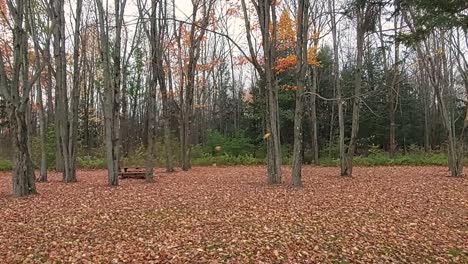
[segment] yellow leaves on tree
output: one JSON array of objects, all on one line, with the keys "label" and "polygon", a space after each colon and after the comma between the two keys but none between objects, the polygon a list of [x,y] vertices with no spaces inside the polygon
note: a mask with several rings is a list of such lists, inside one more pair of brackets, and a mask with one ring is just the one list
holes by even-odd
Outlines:
[{"label": "yellow leaves on tree", "polygon": [[[281,14],[280,19],[278,23],[277,42],[277,50],[283,52],[283,57],[279,57],[276,61],[276,65],[275,69],[277,73],[281,73],[287,70],[291,69],[295,67],[297,62],[297,59],[295,55],[296,41],[296,23],[291,18],[289,12],[285,10]],[[314,42],[313,46],[308,49],[307,54],[307,63],[316,67],[320,66],[317,55],[318,47],[318,43],[320,32],[317,32],[310,35],[310,39]]]},{"label": "yellow leaves on tree", "polygon": [[308,64],[318,67],[320,66],[320,63],[318,59],[318,48],[320,32],[314,32],[311,38],[313,41],[313,46],[307,50],[307,60]]},{"label": "yellow leaves on tree", "polygon": [[315,45],[314,46],[308,49],[307,54],[307,60],[308,64],[312,65],[316,67],[319,67],[320,65],[320,61],[319,63],[318,57],[317,50],[318,52],[318,47],[319,46]]},{"label": "yellow leaves on tree", "polygon": [[285,50],[289,49],[294,48],[296,40],[295,41],[296,36],[295,27],[291,18],[288,11],[284,10],[282,13],[279,20],[278,25],[277,39],[278,43],[278,50]]}]

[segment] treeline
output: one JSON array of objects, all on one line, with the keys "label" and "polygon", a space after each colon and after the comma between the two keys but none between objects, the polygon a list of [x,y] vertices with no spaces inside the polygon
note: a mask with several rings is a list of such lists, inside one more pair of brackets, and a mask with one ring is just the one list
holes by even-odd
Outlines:
[{"label": "treeline", "polygon": [[[465,1],[436,2],[427,0],[373,1],[358,0],[342,1],[327,0],[247,1],[192,0],[189,14],[184,14],[176,1],[148,0],[104,2],[100,0],[52,1],[0,0],[0,158],[13,160],[13,192],[17,195],[36,193],[35,180],[47,181],[47,169],[62,171],[65,183],[77,181],[76,168],[80,163],[100,158],[107,167],[109,184],[118,186],[118,172],[123,163],[139,162],[131,157],[144,157],[148,181],[153,181],[153,171],[156,160],[170,172],[177,166],[189,171],[194,157],[242,156],[247,163],[257,163],[257,159],[266,160],[269,184],[282,183],[281,164],[292,164],[293,185],[301,186],[301,167],[304,162],[318,164],[322,158],[339,158],[342,176],[351,176],[355,154],[364,156],[377,149],[388,152],[390,157],[416,150],[446,152],[452,177],[462,175],[468,95],[467,30],[467,5]],[[39,176],[34,175],[34,167],[40,168]]]}]

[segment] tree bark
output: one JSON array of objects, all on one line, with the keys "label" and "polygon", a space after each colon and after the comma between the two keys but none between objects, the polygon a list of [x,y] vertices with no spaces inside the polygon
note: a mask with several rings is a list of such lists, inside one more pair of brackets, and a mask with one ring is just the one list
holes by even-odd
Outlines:
[{"label": "tree bark", "polygon": [[[80,49],[80,31],[82,8],[82,4],[83,0],[77,0],[76,8],[74,36],[73,63],[73,87],[71,92],[70,113],[71,117],[69,121],[69,139],[68,143],[69,171],[68,176],[65,181],[68,182],[77,182],[76,173],[76,161],[77,149],[78,127],[78,115],[79,109],[81,74]],[[82,52],[85,53],[86,51],[84,45]]]},{"label": "tree bark", "polygon": [[13,18],[11,31],[13,38],[13,50],[12,67],[10,68],[11,74],[7,74],[3,57],[2,49],[0,49],[0,93],[7,102],[9,113],[10,128],[13,136],[14,156],[14,167],[12,173],[12,187],[14,196],[24,196],[36,193],[34,170],[28,146],[28,137],[27,110],[29,103],[31,89],[39,77],[43,67],[39,67],[31,78],[28,73],[27,63],[28,35],[24,27],[25,19],[27,16],[26,9],[30,4],[28,1],[18,0],[14,4],[9,0],[7,4]]},{"label": "tree bark", "polygon": [[277,30],[276,11],[276,7],[268,0],[261,0],[257,2],[253,2],[260,24],[260,28],[262,35],[262,45],[264,53],[264,65],[260,64],[257,58],[256,49],[254,48],[251,33],[251,28],[246,5],[245,0],[241,0],[242,7],[244,18],[244,22],[249,50],[251,57],[247,58],[253,65],[261,79],[261,83],[265,85],[265,123],[267,147],[267,180],[269,184],[277,184],[281,183],[282,176],[281,165],[281,149],[279,123],[278,98],[277,99],[278,88],[276,76],[274,68],[276,59],[276,34]]},{"label": "tree bark", "polygon": [[196,21],[198,12],[201,7],[202,11],[202,17],[201,26],[198,27],[192,23],[189,39],[190,37],[190,43],[187,70],[187,86],[185,87],[184,104],[181,108],[183,108],[182,127],[182,170],[186,171],[191,168],[190,160],[191,152],[191,143],[190,138],[192,129],[193,105],[196,74],[196,67],[200,54],[200,46],[208,25],[210,15],[214,2],[213,0],[206,0],[202,3],[194,4],[192,13],[193,21]]},{"label": "tree bark", "polygon": [[[48,182],[47,167],[47,155],[46,151],[47,135],[46,127],[47,123],[43,104],[42,93],[42,87],[40,81],[37,84],[37,100],[39,116],[39,123],[40,145],[41,154],[40,167],[40,174],[38,180],[40,182]],[[37,61],[36,64],[36,68],[38,69],[41,67]],[[39,57],[39,53],[36,49],[36,56]],[[49,82],[52,80],[48,80]]]},{"label": "tree bark", "polygon": [[96,0],[97,6],[101,46],[101,52],[104,71],[104,76],[103,80],[104,88],[104,101],[105,139],[108,173],[108,184],[116,187],[119,183],[118,179],[119,163],[120,131],[120,115],[119,111],[120,105],[120,85],[121,73],[120,69],[121,65],[120,58],[121,36],[121,29],[123,21],[123,13],[126,1],[115,0],[114,4],[115,28],[116,33],[112,51],[110,46],[109,31],[109,27],[107,19],[108,12],[105,11],[101,0]]},{"label": "tree bark", "polygon": [[154,182],[154,146],[155,124],[155,108],[156,86],[156,81],[153,75],[153,81],[150,83],[148,99],[148,121],[147,144],[147,157],[146,174],[145,178],[146,182]]},{"label": "tree bark", "polygon": [[[395,63],[394,61],[393,78],[392,85],[389,85],[389,124],[389,152],[392,159],[395,155],[397,146],[396,141],[396,123],[395,118],[396,112],[398,105],[398,99],[400,87],[400,66],[399,56],[400,50],[400,43],[397,37],[399,33],[398,27],[398,23],[399,19],[398,14],[395,14],[394,23],[395,45],[394,55]],[[399,3],[394,3],[397,5]]]},{"label": "tree bark", "polygon": [[72,160],[70,145],[71,138],[70,137],[71,130],[68,111],[67,78],[67,68],[65,34],[65,25],[64,4],[63,0],[54,1],[50,11],[53,15],[53,20],[57,26],[54,29],[54,55],[56,67],[55,71],[57,104],[56,111],[56,128],[58,128],[59,140],[60,147],[56,146],[60,151],[61,160],[63,161],[63,182],[76,182],[74,163]]},{"label": "tree bark", "polygon": [[312,81],[310,102],[311,104],[311,142],[313,158],[313,163],[317,165],[319,162],[319,151],[318,142],[317,119],[317,114],[316,97],[318,82],[318,70],[316,66],[312,66]]},{"label": "tree bark", "polygon": [[365,34],[372,25],[371,24],[373,13],[373,3],[368,3],[358,0],[356,10],[356,17],[357,21],[356,26],[356,48],[357,52],[356,57],[356,67],[354,75],[354,91],[351,134],[347,152],[346,155],[344,167],[344,171],[342,171],[342,176],[352,176],[353,162],[353,158],[356,150],[359,128],[359,121],[361,100],[362,78],[363,58]]},{"label": "tree bark", "polygon": [[337,36],[337,25],[335,17],[335,0],[328,0],[328,5],[331,18],[332,29],[333,51],[334,55],[333,64],[333,83],[337,98],[339,131],[339,147],[340,169],[340,175],[343,176],[345,175],[347,166],[347,158],[345,154],[345,144],[344,137],[345,139],[344,122],[343,106],[342,91],[340,82],[339,57],[339,40]]},{"label": "tree bark", "polygon": [[12,114],[10,119],[12,131],[14,136],[13,139],[13,143],[15,147],[14,166],[12,174],[13,192],[15,196],[24,196],[37,193],[35,183],[34,170],[28,147],[28,133],[27,129],[25,105],[24,102],[17,107],[13,106],[10,110]]},{"label": "tree bark", "polygon": [[[304,97],[307,69],[308,65],[307,60],[308,25],[309,0],[299,0],[297,12],[298,20],[298,24],[296,32],[296,56],[297,60],[296,69],[297,86],[295,102],[294,131],[293,156],[292,169],[292,180],[293,186],[299,187],[302,186],[302,160],[303,140],[302,127],[304,111]],[[315,113],[314,108],[312,111]],[[313,106],[315,109],[315,104]]]}]

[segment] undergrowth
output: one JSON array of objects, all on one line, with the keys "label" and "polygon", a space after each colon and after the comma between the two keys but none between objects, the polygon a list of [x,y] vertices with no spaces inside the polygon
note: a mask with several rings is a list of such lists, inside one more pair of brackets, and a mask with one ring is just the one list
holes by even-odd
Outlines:
[{"label": "undergrowth", "polygon": [[[353,159],[354,166],[370,167],[375,166],[447,166],[448,163],[446,154],[424,153],[401,155],[397,155],[392,158],[386,153],[377,153],[366,156],[358,156]],[[266,164],[265,158],[257,158],[250,154],[240,155],[236,156],[227,154],[218,154],[214,155],[208,154],[204,154],[192,159],[192,165],[197,166],[216,166],[255,165],[261,165]],[[77,158],[77,164],[79,169],[106,169],[106,162],[105,158],[89,156],[82,156]],[[122,166],[145,166],[146,162],[144,153],[138,153],[140,154],[128,157],[122,159]],[[339,159],[333,158],[321,158],[318,166],[331,167],[340,165]],[[13,164],[10,160],[0,159],[0,171],[7,171],[13,169]],[[161,154],[155,162],[157,166],[164,167],[164,161]],[[292,158],[287,156],[283,158],[283,165],[291,165]],[[178,162],[174,159],[174,165],[179,166]],[[463,162],[468,166],[468,158]]]}]

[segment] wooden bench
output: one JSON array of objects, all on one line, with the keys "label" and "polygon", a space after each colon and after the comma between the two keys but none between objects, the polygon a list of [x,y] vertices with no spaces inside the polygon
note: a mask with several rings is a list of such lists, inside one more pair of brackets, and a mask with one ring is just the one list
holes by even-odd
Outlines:
[{"label": "wooden bench", "polygon": [[145,179],[146,173],[146,168],[136,167],[123,167],[125,168],[121,168],[119,174],[121,179]]}]

